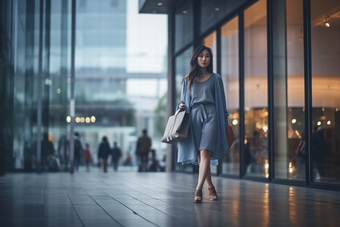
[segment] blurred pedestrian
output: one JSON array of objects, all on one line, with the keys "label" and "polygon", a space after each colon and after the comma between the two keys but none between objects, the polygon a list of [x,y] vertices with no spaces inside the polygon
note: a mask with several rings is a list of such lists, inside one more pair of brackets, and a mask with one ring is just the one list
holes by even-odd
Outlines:
[{"label": "blurred pedestrian", "polygon": [[98,155],[98,161],[102,163],[103,169],[106,174],[107,171],[107,161],[109,154],[110,156],[111,151],[108,140],[106,136],[104,136],[100,145],[99,144]]},{"label": "blurred pedestrian", "polygon": [[89,166],[91,159],[91,153],[89,148],[89,144],[86,144],[83,155],[83,159],[85,163],[86,167],[86,170],[89,171],[90,169],[89,170]]},{"label": "blurred pedestrian", "polygon": [[320,177],[324,177],[324,172],[325,152],[325,145],[324,130],[320,127],[316,125],[316,126],[313,127],[313,129],[311,137],[311,157],[313,164],[313,174],[315,181],[320,181]]},{"label": "blurred pedestrian", "polygon": [[81,157],[83,153],[84,149],[82,141],[78,132],[75,132],[74,135],[74,164],[76,171],[78,171],[81,159]]},{"label": "blurred pedestrian", "polygon": [[153,172],[161,171],[160,170],[159,163],[156,152],[153,148],[150,153],[149,151],[148,160],[148,171]]},{"label": "blurred pedestrian", "polygon": [[258,131],[254,131],[253,134],[253,139],[249,146],[251,158],[251,164],[249,167],[247,172],[250,173],[263,174],[264,172],[264,167],[266,158],[267,160],[266,152],[264,144],[264,141],[260,138],[260,134]]},{"label": "blurred pedestrian", "polygon": [[123,165],[126,166],[132,166],[132,157],[129,151],[126,155],[125,161],[124,161]]},{"label": "blurred pedestrian", "polygon": [[139,167],[138,172],[146,172],[147,168],[148,156],[148,154],[151,148],[152,144],[151,139],[147,134],[147,130],[143,128],[142,132],[142,136],[139,137],[137,143],[137,147],[136,152],[138,159],[139,163]]},{"label": "blurred pedestrian", "polygon": [[293,177],[296,179],[304,179],[305,177],[305,170],[306,156],[306,152],[305,147],[306,149],[305,142],[305,131],[303,130],[300,142],[297,148],[297,152],[296,150],[297,156],[297,172],[295,176]]},{"label": "blurred pedestrian", "polygon": [[113,167],[116,172],[118,170],[118,166],[119,160],[122,154],[121,149],[117,146],[117,142],[114,142],[114,144],[112,150],[112,157]]},{"label": "blurred pedestrian", "polygon": [[49,168],[49,156],[53,156],[55,152],[54,146],[52,141],[49,140],[49,136],[48,133],[44,133],[43,135],[43,139],[41,143],[41,161],[43,169],[44,170],[48,170]]},{"label": "blurred pedestrian", "polygon": [[32,150],[29,145],[27,141],[24,141],[24,170],[28,172],[32,171]]}]

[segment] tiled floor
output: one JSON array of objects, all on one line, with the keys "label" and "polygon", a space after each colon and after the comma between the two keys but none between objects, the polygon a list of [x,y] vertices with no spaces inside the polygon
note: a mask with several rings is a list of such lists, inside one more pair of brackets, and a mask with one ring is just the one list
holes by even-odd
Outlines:
[{"label": "tiled floor", "polygon": [[235,180],[217,177],[213,178],[219,197],[219,201],[210,201],[206,199],[208,191],[204,190],[204,198],[201,204],[193,203],[194,191],[198,175],[175,173],[160,173],[110,172],[105,174],[95,170],[89,173],[82,171],[73,175],[66,173],[44,173],[40,175],[29,173],[10,173],[0,178],[0,227],[21,226],[46,226],[71,227],[93,226],[97,227],[106,226],[134,226],[138,227],[149,226],[328,226],[340,226],[340,192],[287,186],[276,184],[268,184],[242,180]]}]

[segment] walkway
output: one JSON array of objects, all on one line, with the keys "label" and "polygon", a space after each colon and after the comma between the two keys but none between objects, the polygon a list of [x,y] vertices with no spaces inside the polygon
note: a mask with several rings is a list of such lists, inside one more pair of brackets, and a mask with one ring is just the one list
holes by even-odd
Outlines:
[{"label": "walkway", "polygon": [[38,226],[74,227],[93,226],[97,227],[108,226],[134,226],[138,227],[151,226],[262,226],[340,226],[340,192],[322,190],[273,184],[268,184],[249,181],[228,179],[217,177],[213,179],[220,199],[216,201],[206,200],[208,191],[204,190],[204,201],[200,204],[193,203],[194,190],[197,179],[196,175],[176,173],[160,173],[110,172],[105,174],[96,170],[89,173],[82,171],[73,175],[66,173],[45,173],[40,175],[29,173],[10,173],[0,178],[0,227],[21,226]]}]

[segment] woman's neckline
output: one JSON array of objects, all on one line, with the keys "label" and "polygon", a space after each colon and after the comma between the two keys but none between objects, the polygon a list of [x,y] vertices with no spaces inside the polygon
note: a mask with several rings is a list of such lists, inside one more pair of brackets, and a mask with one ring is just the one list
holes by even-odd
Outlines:
[{"label": "woman's neckline", "polygon": [[202,83],[210,79],[214,73],[212,73],[207,79],[203,81],[199,81],[195,80],[195,82],[200,83]]}]

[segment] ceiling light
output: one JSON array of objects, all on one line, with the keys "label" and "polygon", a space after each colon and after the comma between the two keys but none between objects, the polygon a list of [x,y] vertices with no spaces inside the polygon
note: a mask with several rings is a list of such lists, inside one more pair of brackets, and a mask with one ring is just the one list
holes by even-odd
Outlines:
[{"label": "ceiling light", "polygon": [[263,126],[263,130],[265,133],[268,129],[268,126]]},{"label": "ceiling light", "polygon": [[161,6],[162,4],[163,3],[158,3],[158,6]]},{"label": "ceiling light", "polygon": [[188,12],[184,10],[183,13],[186,14]]},{"label": "ceiling light", "polygon": [[328,21],[329,16],[328,15],[325,19],[325,23],[326,27],[330,27],[330,25]]},{"label": "ceiling light", "polygon": [[232,122],[233,125],[237,125],[238,124],[238,120],[234,119]]},{"label": "ceiling light", "polygon": [[219,11],[219,8],[215,8],[215,11]]}]

